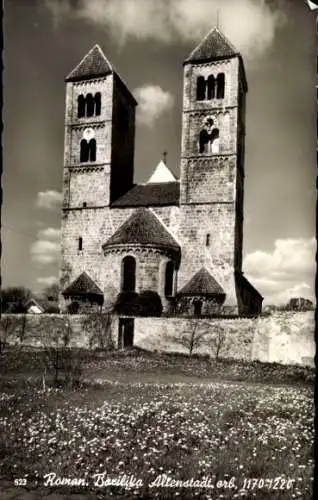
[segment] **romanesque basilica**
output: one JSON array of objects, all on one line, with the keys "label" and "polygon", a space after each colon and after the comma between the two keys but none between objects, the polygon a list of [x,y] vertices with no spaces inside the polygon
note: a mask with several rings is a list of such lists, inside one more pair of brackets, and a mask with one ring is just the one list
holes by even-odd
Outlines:
[{"label": "romanesque basilica", "polygon": [[99,46],[95,45],[66,78],[65,140],[62,213],[61,308],[65,311],[81,312],[96,307],[111,311],[120,296],[136,296],[151,292],[161,301],[163,315],[187,316],[240,315],[259,314],[263,298],[245,277],[242,267],[244,181],[245,105],[248,87],[242,57],[218,29],[213,29],[183,62],[183,79],[182,138],[179,179],[174,178],[164,161],[160,162],[146,184],[134,184],[134,154],[136,101]]}]

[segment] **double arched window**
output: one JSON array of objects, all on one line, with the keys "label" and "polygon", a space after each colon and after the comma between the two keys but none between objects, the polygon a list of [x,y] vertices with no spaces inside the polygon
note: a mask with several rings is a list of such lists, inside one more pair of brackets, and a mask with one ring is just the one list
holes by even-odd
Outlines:
[{"label": "double arched window", "polygon": [[122,261],[121,274],[121,292],[134,292],[136,287],[136,261],[134,257],[130,256],[126,256]]},{"label": "double arched window", "polygon": [[86,139],[82,139],[80,145],[80,162],[95,162],[96,160],[96,140],[91,138],[88,142]]},{"label": "double arched window", "polygon": [[97,92],[94,96],[90,93],[87,94],[85,98],[83,94],[78,96],[78,118],[86,117],[99,116],[101,113],[101,93]]},{"label": "double arched window", "polygon": [[213,74],[208,76],[207,80],[202,76],[197,77],[197,88],[196,97],[198,101],[210,100],[215,98],[220,99],[224,99],[225,89],[225,73],[219,73],[215,78]]}]

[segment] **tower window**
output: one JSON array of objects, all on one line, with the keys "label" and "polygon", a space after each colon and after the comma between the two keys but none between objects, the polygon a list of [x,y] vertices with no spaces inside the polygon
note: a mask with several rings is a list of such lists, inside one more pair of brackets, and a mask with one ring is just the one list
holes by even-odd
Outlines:
[{"label": "tower window", "polygon": [[84,238],[80,237],[78,239],[78,250],[81,251],[83,250],[83,239]]},{"label": "tower window", "polygon": [[94,114],[95,103],[93,98],[92,94],[88,93],[86,97],[86,116],[88,117],[92,117]]},{"label": "tower window", "polygon": [[121,280],[122,284],[121,288],[122,292],[133,292],[135,291],[136,283],[136,260],[131,256],[126,256],[122,261],[122,278]]},{"label": "tower window", "polygon": [[87,207],[87,203],[85,202],[83,202],[83,208],[86,208]]},{"label": "tower window", "polygon": [[90,93],[85,97],[81,94],[78,98],[78,118],[87,117],[91,117],[95,115],[98,116],[101,114],[101,93],[97,92],[94,96]]},{"label": "tower window", "polygon": [[206,153],[210,154],[219,152],[219,129],[214,127],[214,120],[209,117],[204,121],[204,126],[200,132],[199,137],[199,153]]},{"label": "tower window", "polygon": [[217,99],[222,99],[224,98],[225,84],[225,77],[224,73],[219,73],[217,76]]},{"label": "tower window", "polygon": [[198,101],[202,101],[205,100],[206,96],[206,81],[204,77],[203,76],[199,76],[197,79],[197,99]]},{"label": "tower window", "polygon": [[86,139],[82,139],[80,145],[80,162],[86,162],[88,161],[89,153],[88,143]]},{"label": "tower window", "polygon": [[80,145],[80,162],[92,162],[96,161],[96,140],[92,139],[88,142],[86,139],[82,139]]},{"label": "tower window", "polygon": [[79,95],[78,98],[78,118],[81,118],[85,116],[85,99],[83,95]]},{"label": "tower window", "polygon": [[89,152],[89,161],[93,162],[96,161],[96,141],[95,139],[91,139],[88,144]]},{"label": "tower window", "polygon": [[215,84],[216,86],[215,78],[213,75],[209,75],[207,83],[208,90],[207,95],[207,99],[210,100],[215,98]]},{"label": "tower window", "polygon": [[101,93],[99,92],[98,91],[95,95],[95,112],[96,116],[99,116],[101,113]]},{"label": "tower window", "polygon": [[168,297],[173,295],[173,291],[174,271],[174,265],[172,261],[169,261],[166,266],[165,273],[165,296]]},{"label": "tower window", "polygon": [[210,234],[207,234],[206,237],[206,246],[209,247],[210,245]]}]

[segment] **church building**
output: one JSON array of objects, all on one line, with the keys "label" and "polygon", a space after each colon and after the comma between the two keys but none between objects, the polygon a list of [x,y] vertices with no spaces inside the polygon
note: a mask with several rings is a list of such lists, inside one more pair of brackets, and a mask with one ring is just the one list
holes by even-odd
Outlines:
[{"label": "church building", "polygon": [[136,100],[99,46],[95,45],[66,78],[65,140],[61,242],[62,252],[60,276],[61,289],[60,306],[64,312],[87,312],[99,309],[111,312],[120,301],[135,302],[134,314],[138,314],[138,297],[154,297],[162,304],[159,314],[176,316],[255,315],[261,313],[262,297],[245,277],[242,268],[245,132],[245,106],[248,87],[242,56],[218,29],[213,29],[183,62],[183,86],[182,137],[179,180],[172,174],[163,159],[145,184],[134,184],[134,153]]}]

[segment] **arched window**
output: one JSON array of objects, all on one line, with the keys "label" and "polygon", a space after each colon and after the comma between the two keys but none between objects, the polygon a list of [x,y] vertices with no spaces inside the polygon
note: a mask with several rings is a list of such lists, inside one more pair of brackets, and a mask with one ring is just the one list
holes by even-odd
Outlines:
[{"label": "arched window", "polygon": [[101,93],[99,92],[98,91],[95,95],[94,99],[95,101],[95,115],[98,116],[101,114]]},{"label": "arched window", "polygon": [[169,261],[166,266],[165,273],[165,296],[169,296],[168,297],[173,295],[173,291],[174,271],[174,265],[172,261]]},{"label": "arched window", "polygon": [[84,238],[80,237],[78,239],[78,250],[81,251],[83,250],[83,239]]},{"label": "arched window", "polygon": [[206,236],[206,246],[209,247],[210,245],[210,236],[209,232]]},{"label": "arched window", "polygon": [[86,139],[82,139],[80,145],[80,162],[88,162],[89,154],[89,147]]},{"label": "arched window", "polygon": [[93,98],[92,94],[88,93],[86,97],[86,116],[88,117],[92,117],[94,114],[95,102]]},{"label": "arched window", "polygon": [[219,73],[217,76],[217,99],[221,99],[224,98],[225,86],[225,77],[224,73]]},{"label": "arched window", "polygon": [[199,138],[199,153],[206,153],[210,154],[219,152],[219,128],[212,128],[212,124],[211,126],[207,126],[200,131]]},{"label": "arched window", "polygon": [[78,96],[78,118],[81,118],[85,116],[85,99],[83,95],[82,94]]},{"label": "arched window", "polygon": [[215,85],[216,87],[215,77],[212,75],[211,74],[208,78],[207,83],[207,89],[208,87],[207,95],[207,99],[210,100],[215,98]]},{"label": "arched window", "polygon": [[122,280],[121,278],[122,287],[121,285],[122,292],[133,292],[135,291],[136,281],[136,262],[133,256],[126,256],[122,261]]},{"label": "arched window", "polygon": [[210,152],[215,153],[219,153],[219,129],[216,128],[212,130],[210,145],[211,143],[211,147]]},{"label": "arched window", "polygon": [[203,76],[199,76],[197,79],[197,100],[200,101],[205,100],[206,96],[206,82],[204,77]]},{"label": "arched window", "polygon": [[87,202],[83,202],[83,208],[86,208],[87,206]]},{"label": "arched window", "polygon": [[88,144],[88,152],[89,150],[88,157],[88,161],[92,162],[96,161],[96,141],[95,139],[91,139]]}]

